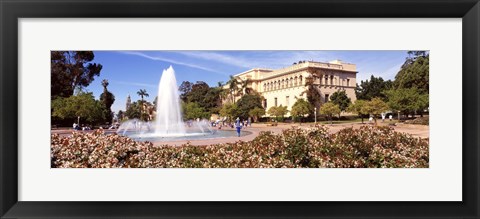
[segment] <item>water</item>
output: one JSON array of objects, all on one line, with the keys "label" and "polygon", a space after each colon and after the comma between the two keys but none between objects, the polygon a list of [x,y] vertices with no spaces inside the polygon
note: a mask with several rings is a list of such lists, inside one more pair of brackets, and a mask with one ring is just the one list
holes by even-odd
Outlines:
[{"label": "water", "polygon": [[[226,138],[231,137],[236,138],[238,133],[234,130],[214,130],[210,133],[189,133],[187,132],[185,136],[178,137],[168,136],[160,137],[155,135],[143,134],[145,135],[140,135],[133,133],[127,133],[126,135],[133,139],[137,141],[141,141],[160,142],[166,141],[189,140],[205,140],[217,138]],[[242,130],[241,135],[242,137],[251,134],[251,132]]]},{"label": "water", "polygon": [[164,70],[160,79],[159,83],[157,103],[157,112],[155,120],[147,122],[136,119],[129,120],[122,123],[117,131],[118,134],[128,136],[137,139],[148,139],[153,142],[156,138],[161,139],[189,139],[196,136],[199,137],[213,135],[213,137],[217,136],[211,126],[208,120],[189,121],[187,124],[183,121],[177,83],[174,70],[171,65],[168,69]]},{"label": "water", "polygon": [[156,124],[155,129],[155,135],[160,136],[180,136],[185,135],[185,125],[182,118],[181,109],[177,84],[174,68],[171,65],[169,68],[163,71],[159,84],[157,104]]}]

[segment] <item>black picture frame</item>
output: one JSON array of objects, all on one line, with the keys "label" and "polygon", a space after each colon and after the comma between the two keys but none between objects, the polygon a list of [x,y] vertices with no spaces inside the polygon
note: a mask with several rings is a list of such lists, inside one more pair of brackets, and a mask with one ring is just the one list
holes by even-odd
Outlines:
[{"label": "black picture frame", "polygon": [[[117,218],[193,218],[197,217],[212,218],[375,218],[479,218],[479,128],[479,101],[480,85],[479,81],[480,25],[480,5],[478,0],[301,0],[261,0],[255,1],[221,0],[145,0],[141,1],[129,0],[110,1],[76,0],[0,0],[1,29],[0,88],[0,185],[0,214],[2,218]],[[462,72],[463,152],[463,201],[459,202],[22,202],[18,201],[18,102],[18,18],[101,18],[172,17],[210,17],[215,18],[238,17],[304,18],[317,17],[337,18],[341,17],[356,18],[462,18],[462,43],[463,55]]]}]

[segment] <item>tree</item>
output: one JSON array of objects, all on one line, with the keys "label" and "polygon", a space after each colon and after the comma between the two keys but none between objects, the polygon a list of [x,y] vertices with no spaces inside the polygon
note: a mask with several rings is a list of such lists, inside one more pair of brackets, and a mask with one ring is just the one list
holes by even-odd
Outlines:
[{"label": "tree", "polygon": [[124,111],[120,110],[119,110],[117,114],[117,120],[119,121],[123,121],[124,119],[125,114]]},{"label": "tree", "polygon": [[130,119],[135,119],[133,118],[141,119],[143,118],[142,113],[142,103],[139,101],[132,103],[127,109],[125,113],[126,116]]},{"label": "tree", "polygon": [[239,117],[243,119],[247,119],[249,117],[249,113],[251,109],[258,108],[262,108],[262,97],[259,95],[249,94],[245,94],[247,95],[244,95],[238,100],[236,104],[238,107]]},{"label": "tree", "polygon": [[192,83],[188,81],[183,81],[179,87],[178,89],[180,92],[180,98],[183,102],[187,102],[187,95],[191,92],[193,83]]},{"label": "tree", "polygon": [[369,101],[361,100],[357,100],[352,104],[347,108],[348,113],[349,112],[354,113],[361,117],[362,121],[363,124],[364,122],[364,116],[369,114],[366,112],[366,108],[365,107],[368,102]]},{"label": "tree", "polygon": [[143,111],[144,105],[144,97],[148,97],[149,95],[145,89],[141,89],[136,93],[141,97],[140,112],[140,119],[143,120],[144,120],[143,115],[144,117],[144,109]]},{"label": "tree", "polygon": [[139,89],[141,90],[137,91],[137,96],[138,94],[141,98],[141,102],[144,102],[144,97],[149,97],[149,95],[145,89]]},{"label": "tree", "polygon": [[223,89],[218,87],[210,87],[204,97],[203,103],[203,107],[211,114],[215,114],[218,113],[221,105],[221,94]]},{"label": "tree", "polygon": [[182,108],[183,106],[183,118],[189,120],[193,120],[198,118],[202,118],[209,119],[210,115],[206,110],[197,103],[195,102],[191,102],[187,103],[183,103]]},{"label": "tree", "polygon": [[99,76],[102,68],[102,64],[93,63],[94,55],[93,51],[51,51],[51,96],[52,100],[58,97],[68,97],[73,95],[76,88],[80,88],[88,86],[93,81],[96,76]]},{"label": "tree", "polygon": [[[320,91],[317,88],[314,84],[315,78],[311,76],[309,76],[305,78],[305,86],[308,88],[303,92],[301,94],[302,96],[305,92],[307,97],[308,102],[314,106],[315,107],[320,107],[321,97]],[[326,103],[329,100],[325,100]]]},{"label": "tree", "polygon": [[282,105],[278,106],[273,106],[268,110],[268,114],[271,116],[275,116],[275,119],[277,122],[279,117],[282,118],[288,113],[287,106],[283,106]]},{"label": "tree", "polygon": [[301,123],[303,118],[312,112],[312,108],[313,108],[311,104],[303,99],[304,98],[299,98],[292,107],[291,114],[295,121],[296,118],[300,118],[300,125]]},{"label": "tree", "polygon": [[205,98],[206,94],[208,93],[210,88],[208,84],[202,81],[197,81],[196,83],[192,85],[191,91],[187,94],[187,102],[194,102],[198,103],[201,107],[205,107],[206,103]]},{"label": "tree", "polygon": [[364,100],[370,100],[373,98],[378,97],[385,101],[386,101],[386,96],[383,92],[386,90],[391,89],[392,87],[393,82],[389,80],[388,81],[384,81],[384,79],[380,77],[377,78],[372,75],[370,79],[371,80],[361,81],[360,85],[357,84],[356,91],[355,89],[357,99]]},{"label": "tree", "polygon": [[100,96],[100,100],[104,106],[104,115],[105,121],[110,122],[111,122],[113,117],[111,109],[111,107],[113,104],[115,100],[115,96],[110,92],[109,92],[107,88],[109,84],[108,80],[104,79],[103,81],[102,79],[102,85],[104,88],[103,92]]},{"label": "tree", "polygon": [[231,102],[234,103],[235,103],[235,98],[242,89],[242,88],[240,85],[242,84],[242,80],[241,80],[237,77],[230,75],[230,77],[229,82],[228,80],[226,84],[228,87],[228,91],[231,98]]},{"label": "tree", "polygon": [[229,122],[233,121],[237,116],[238,118],[239,112],[238,108],[236,104],[228,103],[226,104],[224,104],[220,110],[220,115],[223,117],[227,117],[227,118]]},{"label": "tree", "polygon": [[255,107],[255,108],[249,111],[249,116],[251,116],[253,118],[254,122],[257,122],[260,117],[264,116],[266,112],[265,113],[265,109],[261,107]]},{"label": "tree", "polygon": [[57,117],[63,120],[67,120],[75,122],[77,121],[78,117],[88,123],[97,124],[102,121],[103,121],[104,117],[103,110],[104,110],[103,105],[99,101],[95,100],[92,93],[79,92],[75,95],[66,98],[60,97],[57,98],[52,101],[52,117]]},{"label": "tree", "polygon": [[331,123],[332,125],[333,123],[332,119],[334,115],[340,114],[341,111],[339,106],[335,104],[332,102],[326,102],[328,103],[324,103],[320,108],[320,114],[326,115],[329,119]]},{"label": "tree", "polygon": [[366,105],[364,107],[365,112],[373,116],[375,123],[376,126],[377,122],[377,117],[381,115],[380,114],[388,110],[388,105],[381,99],[377,97],[376,98],[372,98],[372,100],[368,101]]},{"label": "tree", "polygon": [[330,99],[334,104],[338,105],[341,111],[346,111],[346,110],[351,103],[351,100],[347,95],[345,91],[346,90],[340,90],[335,92],[331,95]]},{"label": "tree", "polygon": [[395,77],[395,80],[393,84],[396,89],[407,88],[416,88],[420,94],[428,94],[429,90],[429,53],[425,51],[409,51],[408,54],[409,55],[406,59],[400,70]]},{"label": "tree", "polygon": [[422,113],[422,111],[428,107],[428,102],[429,97],[428,93],[422,95],[417,88],[409,88],[407,89],[403,88],[400,89],[395,89],[389,90],[385,92],[388,97],[388,106],[394,111],[400,112],[405,115],[412,114],[416,112]]}]

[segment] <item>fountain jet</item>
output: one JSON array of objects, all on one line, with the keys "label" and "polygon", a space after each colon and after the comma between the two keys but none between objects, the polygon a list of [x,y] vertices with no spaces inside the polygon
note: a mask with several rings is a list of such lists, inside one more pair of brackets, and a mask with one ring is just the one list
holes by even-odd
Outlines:
[{"label": "fountain jet", "polygon": [[169,68],[163,71],[159,84],[157,104],[156,122],[155,129],[155,134],[159,136],[180,135],[185,135],[185,128],[182,117],[176,78],[175,75],[175,71],[171,65]]}]

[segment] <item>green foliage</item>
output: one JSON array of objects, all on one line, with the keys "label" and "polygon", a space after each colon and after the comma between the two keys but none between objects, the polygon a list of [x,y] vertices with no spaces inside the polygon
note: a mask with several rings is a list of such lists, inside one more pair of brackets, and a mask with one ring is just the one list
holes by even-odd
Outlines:
[{"label": "green foliage", "polygon": [[[140,109],[140,119],[146,121],[148,117],[148,116],[147,112],[144,111],[144,107],[143,107],[145,102],[144,99],[144,97],[149,97],[149,95],[145,89],[139,89],[141,90],[137,91],[137,96],[138,94],[141,98],[141,102],[140,102],[137,107]],[[128,113],[128,108],[127,111]],[[139,117],[134,117],[137,118]]]},{"label": "green foliage", "polygon": [[364,112],[365,112],[370,115],[372,115],[375,121],[375,123],[377,122],[376,118],[389,109],[388,105],[381,99],[379,98],[372,98],[372,100],[367,102],[367,103],[364,107]]},{"label": "green foliage", "polygon": [[231,101],[231,103],[235,103],[235,98],[238,94],[238,92],[242,89],[238,86],[241,84],[241,80],[237,77],[230,75],[230,77],[226,84],[228,87],[227,92],[230,97]]},{"label": "green foliage", "polygon": [[291,114],[294,119],[299,118],[300,118],[300,122],[303,117],[308,116],[308,114],[312,113],[312,108],[313,108],[311,104],[303,99],[304,98],[299,98],[292,107]]},{"label": "green foliage", "polygon": [[[315,78],[310,76],[305,78],[305,86],[307,87],[306,91],[302,92],[301,96],[302,95],[305,93],[306,93],[307,99],[310,104],[314,105],[314,107],[318,107],[321,105],[319,105],[321,101],[321,96],[320,92],[316,87],[314,84],[314,79]],[[325,100],[326,102],[329,100]]]},{"label": "green foliage", "polygon": [[191,102],[187,103],[182,103],[183,111],[183,118],[187,120],[193,120],[199,118],[204,119],[202,118],[209,119],[210,117],[210,113],[208,112],[196,102]]},{"label": "green foliage", "polygon": [[346,90],[338,90],[331,95],[330,99],[334,104],[338,105],[341,111],[346,111],[350,104],[351,104],[351,100],[347,95],[345,91]]},{"label": "green foliage", "polygon": [[244,95],[238,100],[236,104],[238,107],[239,117],[242,119],[246,119],[249,117],[249,113],[251,109],[258,108],[262,108],[262,98],[260,95],[254,94],[248,94]]},{"label": "green foliage", "polygon": [[249,112],[249,116],[254,118],[254,122],[257,122],[260,117],[264,116],[266,112],[264,108],[260,107],[255,107],[255,108],[250,110]]},{"label": "green foliage", "polygon": [[132,103],[128,109],[126,110],[125,115],[130,119],[139,119],[143,118],[142,113],[142,103],[141,101],[137,101],[137,102]]},{"label": "green foliage", "polygon": [[212,114],[215,113],[219,113],[221,102],[221,97],[223,90],[223,86],[220,82],[218,87],[211,87],[206,83],[202,81],[198,81],[194,83],[187,81],[183,81],[179,88],[181,100],[186,103],[196,103],[206,111]]},{"label": "green foliage", "polygon": [[125,116],[125,112],[121,110],[119,110],[117,114],[117,117],[118,121],[123,121]]},{"label": "green foliage", "polygon": [[409,51],[408,53],[409,55],[402,67],[395,77],[394,86],[397,89],[403,89],[416,88],[420,94],[428,94],[429,90],[429,54],[424,51]]},{"label": "green foliage", "polygon": [[191,90],[187,95],[187,102],[194,102],[198,103],[201,107],[205,106],[205,97],[208,92],[210,87],[209,86],[208,84],[202,81],[197,81],[196,83],[192,85],[192,89]]},{"label": "green foliage", "polygon": [[237,105],[236,104],[232,104],[229,103],[225,104],[224,104],[220,110],[220,115],[223,117],[227,117],[229,122],[235,120],[235,118],[239,117],[239,110]]},{"label": "green foliage", "polygon": [[380,77],[377,78],[372,75],[370,79],[371,80],[361,81],[360,85],[357,84],[356,91],[355,89],[357,99],[364,100],[370,100],[373,98],[378,97],[385,101],[386,101],[386,97],[384,93],[383,94],[384,91],[392,88],[392,86],[393,82],[389,80],[388,81],[384,81],[384,79]]},{"label": "green foliage", "polygon": [[333,115],[339,115],[341,111],[339,106],[335,104],[332,102],[326,102],[328,103],[324,103],[320,108],[320,114],[326,115],[330,120],[331,122],[332,120]]},{"label": "green foliage", "polygon": [[102,64],[93,63],[94,55],[93,51],[51,51],[51,98],[52,100],[58,97],[68,97],[74,94],[75,88],[82,88],[88,86],[94,79],[94,77],[99,76],[102,68]]},{"label": "green foliage", "polygon": [[221,104],[221,95],[223,91],[223,88],[221,87],[210,87],[204,98],[204,102],[203,107],[211,114],[215,114],[219,113],[220,108]]},{"label": "green foliage", "polygon": [[417,111],[421,112],[428,107],[429,97],[428,93],[421,94],[420,90],[416,88],[403,88],[399,89],[395,89],[389,90],[385,92],[389,99],[388,104],[391,110],[402,112],[404,114],[408,114]]},{"label": "green foliage", "polygon": [[145,89],[139,89],[141,90],[137,91],[137,96],[138,94],[141,98],[141,99],[143,103],[144,97],[149,97],[149,95]]},{"label": "green foliage", "polygon": [[347,111],[358,115],[362,118],[362,124],[363,122],[363,117],[367,115],[368,115],[368,111],[367,113],[365,105],[366,106],[368,103],[368,101],[362,100],[357,100],[347,108]]},{"label": "green foliage", "polygon": [[115,100],[115,97],[112,93],[108,91],[107,86],[109,85],[108,80],[104,79],[103,81],[102,79],[102,86],[104,87],[104,91],[103,92],[100,96],[100,101],[103,105],[104,106],[104,110],[103,115],[104,113],[105,122],[111,122],[113,117],[113,114],[111,110],[111,106],[112,106]]},{"label": "green foliage", "polygon": [[85,122],[92,124],[98,124],[104,120],[104,109],[103,105],[100,101],[96,101],[92,93],[79,92],[78,94],[68,97],[69,98],[58,97],[52,101],[52,117],[56,117],[65,120],[77,121],[77,117],[78,117]]},{"label": "green foliage", "polygon": [[283,119],[283,118],[288,112],[287,106],[283,106],[282,105],[278,106],[273,106],[268,110],[268,114],[271,116],[273,116],[276,118],[277,122],[279,118]]},{"label": "green foliage", "polygon": [[180,94],[180,98],[183,102],[187,102],[187,96],[191,91],[193,83],[188,81],[183,81],[179,87]]}]

